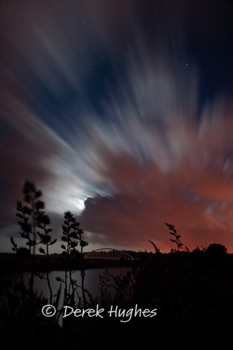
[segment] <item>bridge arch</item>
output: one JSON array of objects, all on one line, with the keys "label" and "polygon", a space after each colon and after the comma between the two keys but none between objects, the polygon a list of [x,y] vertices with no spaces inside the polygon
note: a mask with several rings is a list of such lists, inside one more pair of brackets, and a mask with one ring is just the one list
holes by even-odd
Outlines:
[{"label": "bridge arch", "polygon": [[99,248],[101,249],[94,250],[85,254],[84,259],[88,259],[93,260],[91,259],[110,260],[125,260],[132,261],[136,259],[133,256],[126,252],[122,250],[119,250],[111,248]]}]

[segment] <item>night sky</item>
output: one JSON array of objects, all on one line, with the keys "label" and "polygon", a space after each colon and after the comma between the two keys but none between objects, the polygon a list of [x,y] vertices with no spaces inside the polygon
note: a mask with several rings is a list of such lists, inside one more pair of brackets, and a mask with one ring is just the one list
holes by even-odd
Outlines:
[{"label": "night sky", "polygon": [[[181,235],[182,243],[192,249],[215,243],[225,244],[229,252],[233,252],[233,9],[233,1],[211,2],[205,5],[204,1],[80,0],[1,0],[0,5],[0,165],[0,251],[10,251],[9,234],[19,238],[15,206],[17,200],[23,200],[22,189],[25,179],[32,181],[42,190],[47,212],[51,219],[54,236],[60,237],[64,211],[69,210],[78,217],[89,243],[88,250],[103,247],[149,251],[154,249],[148,241],[153,241],[163,253],[173,248],[165,222],[174,224]],[[60,247],[56,245],[55,251],[60,252]]]}]

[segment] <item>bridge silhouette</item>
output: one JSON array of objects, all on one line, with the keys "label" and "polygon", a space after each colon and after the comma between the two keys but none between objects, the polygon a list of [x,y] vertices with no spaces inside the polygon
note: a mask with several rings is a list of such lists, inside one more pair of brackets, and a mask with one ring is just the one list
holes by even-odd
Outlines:
[{"label": "bridge silhouette", "polygon": [[99,248],[101,249],[94,250],[85,254],[84,259],[88,259],[93,260],[91,259],[102,260],[123,260],[134,261],[135,259],[133,256],[126,252],[122,250],[119,250],[111,248]]}]

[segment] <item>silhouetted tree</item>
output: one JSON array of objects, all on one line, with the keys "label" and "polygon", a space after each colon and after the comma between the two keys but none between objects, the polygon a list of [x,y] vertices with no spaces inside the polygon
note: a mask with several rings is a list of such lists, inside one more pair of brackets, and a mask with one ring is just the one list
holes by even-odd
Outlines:
[{"label": "silhouetted tree", "polygon": [[[38,218],[38,224],[37,226],[43,231],[41,232],[37,231],[37,235],[41,238],[39,243],[45,246],[45,250],[43,247],[39,247],[39,249],[40,253],[45,254],[47,257],[47,262],[49,267],[49,246],[50,246],[56,243],[57,239],[52,239],[50,232],[52,232],[52,229],[47,226],[50,225],[50,220],[48,216],[43,213]],[[49,273],[47,269],[45,278],[46,280],[48,285],[50,296],[50,303],[52,303],[53,298],[53,294],[49,276]]]},{"label": "silhouetted tree", "polygon": [[174,237],[170,239],[170,241],[175,243],[177,247],[177,251],[180,251],[178,250],[182,249],[183,245],[180,240],[181,236],[179,235],[178,234],[176,230],[174,225],[166,223],[164,224],[169,228],[170,232],[169,233]]},{"label": "silhouetted tree", "polygon": [[62,227],[63,233],[62,238],[61,236],[62,241],[66,242],[66,244],[62,244],[61,247],[63,250],[65,254],[70,255],[71,252],[76,250],[76,248],[80,242],[81,247],[83,247],[84,243],[81,244],[81,242],[86,242],[82,240],[83,231],[80,227],[80,223],[76,221],[76,220],[72,213],[68,211],[64,213],[64,223]]},{"label": "silhouetted tree", "polygon": [[210,256],[214,258],[220,258],[226,255],[227,253],[227,249],[224,245],[215,243],[211,244],[206,248],[206,253]]},{"label": "silhouetted tree", "polygon": [[[61,236],[62,241],[66,243],[61,245],[64,254],[68,257],[70,257],[72,253],[76,252],[76,248],[80,242],[81,250],[82,252],[83,248],[87,243],[82,239],[83,231],[80,227],[80,223],[76,219],[73,214],[69,211],[64,213],[64,223],[62,226],[62,238]],[[74,297],[76,289],[77,289],[76,284],[72,277],[72,271],[70,270],[65,272],[64,289],[65,287],[64,294],[64,304],[70,303],[72,306],[74,303]],[[85,275],[84,271],[81,271],[83,279]],[[85,304],[85,297],[84,302]]]},{"label": "silhouetted tree", "polygon": [[52,232],[52,229],[47,227],[50,223],[50,220],[48,216],[44,214],[42,214],[38,219],[38,228],[39,228],[43,231],[41,232],[38,231],[37,233],[40,238],[40,242],[38,243],[45,245],[45,249],[42,247],[39,248],[39,250],[42,254],[46,254],[48,258],[49,256],[49,246],[50,246],[56,243],[57,239],[52,239],[51,235],[48,233]]},{"label": "silhouetted tree", "polygon": [[[45,226],[49,223],[49,219],[44,210],[44,202],[40,199],[42,196],[42,192],[36,188],[36,187],[33,183],[29,181],[25,181],[23,189],[24,199],[23,197],[23,202],[17,200],[17,211],[16,216],[20,218],[18,222],[21,229],[20,232],[21,237],[27,239],[26,245],[28,245],[30,250],[31,254],[35,255],[35,249],[38,243],[37,238],[41,231],[37,229],[42,229],[42,233],[40,238],[42,239],[45,234],[48,236],[49,230],[47,233]],[[50,241],[47,243],[51,243],[51,239]]]},{"label": "silhouetted tree", "polygon": [[[45,250],[42,246],[38,249],[42,254],[46,254],[49,260],[49,246],[53,245],[56,241],[56,239],[52,239],[50,234],[53,230],[47,226],[51,225],[49,217],[45,214],[44,210],[45,204],[41,199],[42,195],[41,191],[37,189],[33,182],[25,181],[23,188],[23,195],[24,193],[23,201],[17,201],[17,211],[16,216],[20,219],[18,223],[20,227],[20,234],[22,238],[26,239],[26,245],[29,246],[29,250],[28,250],[32,257],[33,267],[35,262],[36,245],[40,244],[45,245]],[[33,295],[33,289],[35,273],[33,268],[31,274],[29,281],[30,288],[30,292],[31,298]],[[13,238],[11,236],[12,250],[18,253],[20,252],[20,249],[27,249],[25,248],[18,248]],[[46,277],[50,293],[50,301],[52,301],[52,290],[50,282],[49,277],[48,271],[47,270]],[[44,278],[43,274],[40,278]]]},{"label": "silhouetted tree", "polygon": [[80,241],[81,251],[81,255],[83,252],[83,248],[88,245],[88,242],[82,239]]},{"label": "silhouetted tree", "polygon": [[30,254],[30,250],[24,247],[20,247],[19,249],[18,247],[16,254],[17,252],[17,255],[24,257],[28,257]]}]

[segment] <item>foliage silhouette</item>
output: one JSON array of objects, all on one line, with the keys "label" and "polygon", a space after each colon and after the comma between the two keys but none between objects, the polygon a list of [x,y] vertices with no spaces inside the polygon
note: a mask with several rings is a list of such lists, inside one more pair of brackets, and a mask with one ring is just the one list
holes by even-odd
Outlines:
[{"label": "foliage silhouette", "polygon": [[[16,216],[20,219],[18,223],[20,227],[20,234],[22,238],[26,239],[26,244],[29,248],[31,254],[35,255],[36,251],[36,246],[40,243],[46,245],[46,253],[43,248],[40,248],[40,251],[45,254],[48,253],[48,249],[49,245],[53,245],[57,240],[52,240],[49,234],[53,229],[47,227],[50,223],[49,217],[45,214],[44,210],[45,204],[41,199],[42,195],[41,191],[37,189],[34,183],[26,180],[23,187],[23,192],[24,196],[23,201],[17,201],[17,205],[16,207],[17,211]],[[14,252],[16,248],[13,241],[12,242]],[[38,237],[41,239],[38,241]]]},{"label": "foliage silhouette", "polygon": [[[29,281],[31,298],[33,298],[33,293],[35,274],[34,270],[36,261],[35,262],[36,246],[39,245],[45,245],[45,250],[42,246],[38,249],[40,253],[47,255],[48,265],[49,263],[49,247],[56,243],[57,240],[52,238],[50,234],[53,230],[49,227],[50,223],[49,216],[45,214],[44,207],[45,209],[45,205],[41,198],[43,192],[37,189],[33,182],[26,180],[23,187],[23,201],[17,201],[16,208],[16,216],[20,219],[18,223],[20,227],[20,234],[22,238],[26,239],[26,244],[29,248],[28,251],[31,256],[32,269]],[[18,247],[13,237],[11,237],[12,250],[22,257],[22,253],[26,256],[26,247]],[[50,300],[52,303],[53,294],[49,277],[48,270],[46,273],[46,277],[42,274],[39,275],[40,278],[46,278],[50,293]]]},{"label": "foliage silhouette", "polygon": [[166,223],[164,224],[169,228],[170,232],[169,233],[174,237],[170,239],[170,241],[175,243],[177,248],[176,250],[179,251],[181,248],[182,250],[183,245],[180,240],[181,237],[177,232],[174,225]]},{"label": "foliage silhouette", "polygon": [[48,233],[52,232],[52,229],[47,227],[50,223],[49,217],[47,215],[43,215],[39,218],[38,227],[44,232],[39,232],[38,230],[37,234],[40,238],[40,242],[38,243],[45,245],[45,250],[43,247],[39,247],[39,249],[40,253],[45,254],[46,254],[48,258],[49,254],[49,246],[51,246],[56,243],[57,239],[52,239],[51,235]]},{"label": "foliage silhouette", "polygon": [[24,247],[20,247],[19,249],[18,247],[16,252],[18,256],[24,257],[28,257],[30,254],[30,250]]},{"label": "foliage silhouette", "polygon": [[160,253],[160,250],[153,241],[149,240],[149,241],[153,246],[156,254],[157,252],[157,254]]},{"label": "foliage silhouette", "polygon": [[[66,243],[61,245],[61,247],[63,249],[63,253],[69,260],[72,255],[75,257],[77,253],[77,246],[80,245],[81,247],[81,255],[83,252],[83,247],[88,244],[83,239],[83,231],[80,227],[80,223],[76,219],[73,214],[69,211],[64,213],[64,223],[62,226],[62,235],[61,240]],[[72,276],[72,270],[67,270],[69,271],[65,271],[64,284],[64,303],[68,304],[72,306],[75,304],[75,295],[78,291],[78,287],[75,282]],[[85,292],[84,287],[82,288],[83,294],[82,293],[84,305],[86,306],[86,296]],[[82,286],[84,283],[85,271],[81,270]]]},{"label": "foliage silhouette", "polygon": [[75,252],[79,242],[81,246],[83,231],[80,227],[80,223],[76,221],[76,220],[72,213],[68,211],[64,213],[64,223],[62,226],[63,234],[61,238],[66,244],[67,245],[63,244],[61,246],[65,254],[70,255],[70,254]]},{"label": "foliage silhouette", "polygon": [[[13,237],[9,237],[12,245],[12,249],[19,257],[23,257],[31,256],[31,271],[29,279],[29,289],[25,283],[22,273],[16,276],[14,283],[14,290],[21,295],[23,301],[28,298],[29,304],[32,304],[35,297],[34,285],[35,277],[46,280],[49,291],[49,302],[57,308],[61,303],[62,291],[62,280],[58,289],[55,294],[52,289],[49,273],[50,256],[49,247],[56,243],[58,239],[52,239],[51,235],[50,220],[48,215],[46,215],[44,209],[45,205],[41,198],[43,193],[31,182],[25,181],[23,188],[24,197],[22,202],[18,201],[16,206],[17,212],[16,214],[19,219],[18,223],[20,227],[20,234],[22,238],[26,239],[26,245],[30,248],[21,247],[19,248]],[[82,253],[83,247],[89,244],[83,238],[83,232],[80,228],[80,223],[77,222],[72,213],[66,212],[64,216],[63,234],[61,238],[67,244],[63,248],[68,257],[76,251],[76,247],[80,244]],[[63,296],[63,305],[75,305],[75,294],[78,294],[78,288],[83,288],[83,296],[86,302],[86,297],[87,291],[84,292],[84,282],[85,274],[83,270],[82,275],[82,287],[78,286],[72,276],[72,271],[65,271],[65,278]],[[44,273],[35,272],[36,262],[37,264],[35,246],[39,246],[38,250],[42,255],[46,255],[47,259],[47,271]],[[9,299],[16,298],[10,292]],[[59,311],[56,315],[58,319]]]},{"label": "foliage silhouette", "polygon": [[207,247],[206,252],[208,255],[214,258],[220,258],[226,256],[227,252],[227,248],[224,245],[220,244],[215,243],[211,244]]}]

